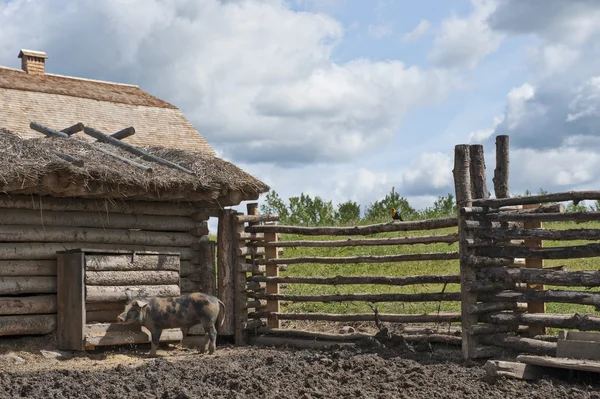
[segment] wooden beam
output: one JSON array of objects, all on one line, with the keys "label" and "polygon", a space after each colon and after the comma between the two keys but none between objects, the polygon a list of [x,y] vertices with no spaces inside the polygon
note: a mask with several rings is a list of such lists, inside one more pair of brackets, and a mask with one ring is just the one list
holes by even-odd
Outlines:
[{"label": "wooden beam", "polygon": [[525,197],[519,197],[496,199],[478,199],[473,201],[473,206],[486,206],[496,208],[503,206],[519,205],[545,203],[552,202],[578,201],[589,200],[600,200],[600,191],[570,191],[558,193],[533,195]]},{"label": "wooden beam", "polygon": [[85,285],[84,281],[85,267],[84,252],[72,252],[70,253],[59,253],[57,260],[57,313],[58,317],[57,322],[57,348],[60,350],[85,350],[83,342],[84,338],[85,316]]},{"label": "wooden beam", "polygon": [[423,302],[430,301],[434,302],[443,301],[460,301],[460,293],[428,293],[406,294],[337,294],[315,295],[275,294],[248,293],[248,297],[259,299],[300,302],[334,302],[357,301],[384,302]]},{"label": "wooden beam", "polygon": [[450,233],[452,234],[423,236],[405,237],[374,238],[360,239],[354,239],[350,238],[345,240],[317,241],[304,240],[292,241],[279,241],[275,242],[269,241],[263,241],[248,243],[249,246],[264,247],[269,247],[273,246],[282,247],[343,247],[366,246],[401,245],[428,244],[433,243],[446,243],[451,244],[459,241],[459,237],[458,233]]},{"label": "wooden beam", "polygon": [[507,198],[509,193],[509,135],[498,135],[495,140],[496,150],[496,164],[494,172],[493,181],[495,196],[497,198]]},{"label": "wooden beam", "polygon": [[288,276],[284,277],[274,276],[254,276],[246,278],[248,281],[274,283],[315,284],[337,285],[354,284],[375,284],[394,285],[401,286],[419,284],[439,284],[460,283],[460,275],[430,275],[408,276],[395,276],[391,277],[385,276],[338,276],[332,277],[304,277]]},{"label": "wooden beam", "polygon": [[452,260],[459,259],[459,252],[447,252],[445,253],[423,253],[411,254],[389,255],[367,256],[345,257],[314,257],[310,256],[291,258],[277,258],[257,259],[255,264],[264,264],[268,265],[283,264],[314,263],[331,264],[364,263],[376,263],[399,262],[410,261],[433,260]]}]

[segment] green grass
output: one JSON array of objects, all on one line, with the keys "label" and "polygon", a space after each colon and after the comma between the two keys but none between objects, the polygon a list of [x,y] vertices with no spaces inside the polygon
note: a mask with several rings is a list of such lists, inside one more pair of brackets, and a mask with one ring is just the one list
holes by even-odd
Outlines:
[{"label": "green grass", "polygon": [[[366,275],[399,276],[438,274],[459,274],[458,259],[449,261],[422,261],[387,263],[343,264],[326,265],[322,264],[290,264],[286,272],[281,272],[281,276],[362,276]],[[327,248],[312,248],[308,247],[286,248],[282,258],[309,256],[342,257],[364,255],[384,255],[435,252],[452,252],[458,250],[458,244],[424,244],[389,246]],[[288,284],[286,289],[281,289],[281,293],[306,295],[360,293],[374,294],[385,293],[418,293],[441,292],[444,284],[427,284],[398,287],[382,285],[336,285]],[[368,313],[372,311],[366,302],[323,303],[319,302],[282,303],[281,310],[285,312]],[[434,302],[396,303],[385,302],[377,304],[381,313],[406,313],[413,314],[460,311],[460,302]],[[562,260],[545,260],[545,266],[566,265],[569,271],[582,270],[598,270],[600,263],[596,258]],[[595,309],[591,306],[567,304],[547,303],[547,313],[592,313]],[[456,227],[430,231],[425,231],[375,234],[368,237],[396,237],[420,235],[445,234],[456,232]],[[593,222],[577,224],[568,222],[545,223],[544,228],[552,229],[600,228],[600,222]],[[350,237],[312,236],[282,234],[281,241],[302,240],[338,240]],[[556,246],[581,245],[590,241],[545,241],[543,245],[547,247]],[[444,292],[456,292],[460,290],[459,284],[448,284]],[[549,289],[574,290],[585,290],[581,287],[563,287],[545,286]],[[599,290],[595,288],[589,291]]]}]

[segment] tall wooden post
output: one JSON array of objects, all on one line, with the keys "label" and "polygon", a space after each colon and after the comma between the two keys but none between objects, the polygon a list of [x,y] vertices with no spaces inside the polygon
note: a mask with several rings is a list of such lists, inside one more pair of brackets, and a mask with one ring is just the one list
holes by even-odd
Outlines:
[{"label": "tall wooden post", "polygon": [[237,258],[234,248],[233,227],[236,223],[235,210],[231,209],[223,209],[219,213],[217,248],[218,296],[224,304],[226,309],[223,325],[219,329],[220,335],[227,335],[231,336],[235,334],[235,277]]},{"label": "tall wooden post", "polygon": [[[280,312],[280,305],[279,300],[267,299],[267,312]],[[265,259],[274,259],[278,258],[278,248],[274,246],[265,247]],[[279,276],[279,265],[275,264],[266,265],[266,275],[270,277],[275,277]],[[266,282],[266,292],[269,294],[279,294],[279,283]],[[280,322],[276,316],[269,316],[267,320],[267,327],[272,328],[280,328]],[[275,242],[278,241],[278,233],[265,233],[264,235],[265,241],[271,241]]]},{"label": "tall wooden post", "polygon": [[235,274],[234,272],[235,285],[235,345],[244,345],[247,341],[246,327],[248,320],[247,298],[246,284],[247,272],[240,266],[246,263],[246,257],[240,252],[245,246],[245,242],[240,239],[240,234],[244,232],[246,224],[242,221],[237,221],[237,215],[234,219],[233,233],[234,261]]},{"label": "tall wooden post", "polygon": [[[258,216],[260,212],[259,211],[258,203],[247,203],[247,215]],[[252,276],[263,276],[266,274],[256,269],[252,271]],[[266,307],[259,306],[255,308],[255,312],[259,312],[266,311]],[[257,288],[253,290],[258,293],[266,293],[266,288]],[[260,255],[255,253],[253,255],[253,260],[260,259],[264,258],[264,255]],[[248,226],[253,226],[258,224],[261,222],[250,222]],[[249,262],[252,263],[254,266],[254,262]]]},{"label": "tall wooden post", "polygon": [[[546,313],[546,304],[543,302],[529,302],[527,305],[527,313]],[[544,267],[543,259],[539,258],[526,258],[525,263],[525,267],[530,268],[536,268],[540,269]],[[528,333],[530,336],[541,335],[546,335],[546,328],[542,325],[528,325]],[[541,221],[524,221],[524,229],[541,229],[543,226]],[[532,239],[523,241],[525,246],[540,248],[543,247],[543,240],[539,239]],[[544,285],[540,284],[529,284],[527,288],[535,290],[544,290]],[[539,207],[540,204],[523,205],[524,209],[533,209]]]},{"label": "tall wooden post", "polygon": [[496,163],[493,180],[494,190],[496,198],[508,198],[509,190],[509,135],[500,135],[496,137]]},{"label": "tall wooden post", "polygon": [[466,228],[466,215],[459,211],[463,207],[468,207],[472,205],[472,196],[470,170],[470,152],[469,145],[455,145],[454,168],[453,172],[454,176],[456,200],[459,208],[458,224],[459,228],[460,277],[461,285],[461,310],[462,350],[463,358],[470,359],[475,357],[477,345],[477,336],[468,334],[469,328],[478,323],[478,318],[476,314],[471,314],[466,311],[469,307],[477,304],[477,295],[465,289],[465,283],[476,280],[476,275],[475,270],[468,262],[469,252],[467,242],[468,239],[472,238],[472,232]]}]

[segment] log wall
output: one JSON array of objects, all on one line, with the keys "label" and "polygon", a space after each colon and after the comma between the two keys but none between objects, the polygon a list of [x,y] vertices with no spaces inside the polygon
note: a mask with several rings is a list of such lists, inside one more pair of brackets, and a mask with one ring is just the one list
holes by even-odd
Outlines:
[{"label": "log wall", "polygon": [[[176,253],[180,255],[180,265],[171,265],[148,258],[148,265],[132,263],[129,255],[113,256],[108,259],[93,260],[87,265],[89,272],[86,277],[92,300],[94,304],[93,310],[87,309],[90,320],[101,322],[114,321],[115,314],[122,306],[115,307],[113,302],[103,302],[94,287],[115,286],[135,280],[140,286],[175,286],[183,292],[200,291],[216,294],[216,277],[214,255],[214,243],[208,239],[208,215],[215,213],[200,209],[189,203],[126,202],[31,196],[0,195],[0,335],[45,334],[56,329],[57,300],[57,252],[74,249],[140,251]],[[203,334],[202,328],[192,330],[192,333]]]}]

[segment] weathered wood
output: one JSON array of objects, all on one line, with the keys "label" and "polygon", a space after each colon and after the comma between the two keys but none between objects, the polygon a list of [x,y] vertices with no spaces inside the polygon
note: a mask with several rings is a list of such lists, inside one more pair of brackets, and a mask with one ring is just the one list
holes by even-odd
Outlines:
[{"label": "weathered wood", "polygon": [[469,292],[477,293],[484,292],[490,292],[506,290],[516,289],[516,283],[512,282],[501,281],[479,280],[474,281],[466,281],[463,285],[463,289]]},{"label": "weathered wood", "polygon": [[81,131],[83,131],[84,125],[84,124],[80,122],[61,130],[61,132],[66,134],[70,136]]},{"label": "weathered wood", "polygon": [[236,273],[235,266],[236,257],[233,246],[233,227],[235,220],[235,210],[229,209],[225,209],[220,212],[218,224],[217,251],[217,257],[218,287],[219,297],[225,305],[226,311],[223,323],[219,330],[220,335],[227,336],[235,335],[235,316],[234,312],[235,306],[235,279],[234,274]]},{"label": "weathered wood", "polygon": [[38,260],[34,261],[28,260],[0,260],[0,276],[56,276],[56,260]]},{"label": "weathered wood", "polygon": [[519,331],[520,326],[516,325],[500,325],[488,323],[480,323],[472,325],[468,328],[468,334],[473,336],[474,335],[479,335],[500,333],[515,332]]},{"label": "weathered wood", "polygon": [[526,258],[553,259],[567,259],[578,258],[595,257],[600,256],[600,244],[587,244],[582,245],[559,247],[548,247],[544,248],[532,247],[517,247],[509,246],[505,247],[495,246],[474,248],[473,250],[477,255],[481,256],[515,258],[521,257]]},{"label": "weathered wood", "polygon": [[563,291],[548,290],[544,291],[533,291],[517,292],[509,291],[491,294],[485,293],[479,294],[480,300],[493,302],[497,301],[504,302],[509,301],[522,302],[541,301],[545,302],[568,303],[590,305],[600,307],[600,293],[594,292],[568,291]]},{"label": "weathered wood", "polygon": [[385,302],[405,302],[446,301],[460,301],[460,293],[428,293],[406,294],[338,294],[316,295],[277,294],[247,293],[250,298],[285,301],[302,302],[333,302],[356,301]]},{"label": "weathered wood", "polygon": [[264,233],[256,233],[240,232],[242,233],[238,233],[238,237],[240,240],[253,241],[263,241],[264,239]]},{"label": "weathered wood", "polygon": [[191,280],[188,278],[181,278],[179,283],[181,288],[181,291],[188,292],[202,292],[202,283]]},{"label": "weathered wood", "polygon": [[198,258],[202,261],[197,265],[195,265],[198,275],[197,280],[194,275],[189,276],[190,279],[201,283],[201,291],[210,295],[216,295],[217,284],[216,277],[215,252],[215,245],[217,244],[206,237],[200,240],[200,246],[198,251]]},{"label": "weathered wood", "polygon": [[565,213],[565,206],[561,203],[556,203],[554,204],[541,204],[538,208],[524,209],[522,205],[498,208],[480,207],[463,207],[459,210],[461,214],[478,216],[503,213],[509,214],[516,213],[520,214],[543,213]]},{"label": "weathered wood", "polygon": [[[280,302],[275,298],[267,298],[267,303],[266,310],[271,313],[276,313],[280,312]],[[266,276],[275,278],[279,277],[279,269],[277,264],[270,263],[266,267]],[[267,282],[266,293],[268,295],[279,295],[279,284],[275,281]],[[267,318],[267,327],[272,328],[280,328],[280,323],[279,319],[270,315]],[[276,260],[278,256],[277,247],[268,247],[266,250],[265,257]],[[270,233],[265,233],[265,240],[277,242],[278,240],[278,235],[272,232]],[[286,264],[290,262],[282,262]]]},{"label": "weathered wood", "polygon": [[0,226],[0,242],[62,242],[85,243],[118,244],[131,245],[154,246],[188,247],[195,241],[194,237],[188,233],[172,232],[134,231],[123,229],[81,228],[73,227],[12,225]]},{"label": "weathered wood", "polygon": [[254,300],[252,301],[248,301],[246,304],[246,309],[254,309],[264,307],[266,306],[266,301]]},{"label": "weathered wood", "polygon": [[486,198],[490,196],[487,188],[486,175],[486,171],[483,145],[476,144],[469,146],[470,168],[470,176],[472,181],[471,186],[471,198]]},{"label": "weathered wood", "polygon": [[509,135],[498,135],[495,142],[496,148],[496,166],[494,172],[493,180],[494,190],[496,198],[507,198],[509,193]]},{"label": "weathered wood", "polygon": [[[150,341],[150,334],[142,330],[140,331],[110,332],[104,335],[92,336],[86,336],[85,341],[85,345],[86,349],[90,347],[104,346],[127,345],[149,343]],[[159,342],[180,342],[184,338],[180,329],[167,329],[162,332]]]},{"label": "weathered wood", "polygon": [[280,264],[318,263],[331,264],[362,263],[372,263],[395,262],[431,260],[452,260],[459,259],[459,252],[447,252],[445,253],[428,253],[406,254],[393,255],[342,257],[311,257],[311,256],[291,258],[282,258],[276,259],[274,258],[260,259],[255,260],[257,264],[273,265]]},{"label": "weathered wood", "polygon": [[33,260],[42,259],[44,260],[56,258],[56,252],[67,250],[82,248],[94,250],[105,250],[109,251],[117,248],[124,251],[128,250],[138,252],[156,252],[179,253],[182,260],[191,260],[193,251],[189,248],[183,247],[158,247],[154,246],[102,244],[94,243],[75,243],[71,242],[57,243],[39,243],[0,243],[0,260]]},{"label": "weathered wood", "polygon": [[259,222],[264,222],[279,221],[279,215],[255,215],[247,214],[249,215],[238,214],[240,215],[236,215],[236,220],[237,218],[238,223]]},{"label": "weathered wood", "polygon": [[200,237],[207,236],[209,233],[208,223],[206,222],[196,222],[196,225],[188,232],[194,237]]},{"label": "weathered wood", "polygon": [[179,257],[176,255],[168,255],[166,254],[156,255],[132,254],[86,254],[86,271],[120,271],[124,272],[143,271],[178,271],[180,266]]},{"label": "weathered wood", "polygon": [[120,309],[113,309],[93,311],[86,311],[86,323],[97,323],[116,322],[118,315],[124,310],[124,306]]},{"label": "weathered wood", "polygon": [[561,331],[557,341],[557,346],[556,357],[593,360],[600,361],[600,334],[598,333],[567,331]]},{"label": "weathered wood", "polygon": [[[533,213],[511,212],[485,215],[487,219],[493,221],[544,221],[548,222],[553,221],[575,221],[579,222],[594,221],[600,220],[600,212],[596,211],[591,211],[579,212],[548,213]],[[532,204],[525,204],[524,206],[531,205]]]},{"label": "weathered wood", "polygon": [[125,303],[125,299],[121,301],[102,302],[86,303],[86,311],[91,311],[114,310],[123,310]]},{"label": "weathered wood", "polygon": [[274,225],[262,225],[246,227],[246,232],[253,233],[268,233],[266,232],[309,235],[313,236],[318,235],[367,235],[386,232],[411,231],[418,230],[431,230],[457,226],[457,217],[448,217],[446,218],[430,219],[418,221],[402,222],[394,222],[361,226],[349,227],[314,227],[296,226]]},{"label": "weathered wood", "polygon": [[559,241],[574,240],[600,240],[600,229],[575,229],[557,230],[535,229],[482,229],[476,233],[481,237],[494,240],[513,239],[535,239]]},{"label": "weathered wood", "polygon": [[81,167],[84,165],[84,161],[79,158],[76,158],[69,155],[55,152],[54,155],[55,155],[59,158],[74,165],[74,166]]},{"label": "weathered wood", "polygon": [[507,266],[511,265],[515,261],[514,257],[497,257],[497,258],[485,256],[478,256],[468,255],[465,260],[469,265],[478,268],[487,268],[492,267]]},{"label": "weathered wood", "polygon": [[588,360],[574,359],[556,358],[544,356],[526,355],[517,355],[517,361],[528,364],[539,366],[582,371],[600,373],[600,362],[596,361]]},{"label": "weathered wood", "polygon": [[567,328],[578,329],[583,331],[600,330],[600,318],[592,315],[568,314],[554,314],[501,312],[499,313],[490,313],[482,317],[488,322],[506,325],[513,324],[519,324],[540,325],[553,328]]},{"label": "weathered wood", "polygon": [[86,303],[100,302],[123,301],[127,298],[125,292],[128,289],[132,291],[132,297],[152,297],[157,296],[161,297],[178,296],[180,295],[180,287],[177,285],[159,285],[155,286],[151,285],[137,286],[94,286],[88,285],[86,288]]},{"label": "weathered wood", "polygon": [[52,314],[53,315],[20,315],[0,316],[0,336],[21,335],[42,335],[54,332],[56,329],[56,315]]},{"label": "weathered wood", "polygon": [[[260,275],[265,273],[266,271],[266,266],[264,265],[255,265],[246,263],[242,263],[237,266],[242,270],[246,272],[251,272],[255,274],[256,275]],[[281,272],[281,267],[280,270]]]},{"label": "weathered wood", "polygon": [[553,342],[549,342],[528,338],[514,336],[510,336],[503,334],[495,334],[493,335],[480,337],[481,341],[489,345],[511,349],[523,353],[532,353],[553,356],[556,354],[556,350],[557,344]]},{"label": "weathered wood", "polygon": [[[245,222],[240,221],[237,217],[245,215],[236,215],[235,224],[232,228],[232,245],[238,250],[237,255],[234,261],[236,271],[234,275],[235,282],[235,332],[234,341],[235,345],[243,345],[247,343],[247,333],[246,328],[248,321],[248,312],[246,306],[248,298],[246,292],[246,282],[247,272],[238,266],[246,262],[246,254],[239,255],[239,249],[244,248],[249,249],[246,247],[242,247],[246,244],[238,238],[240,233],[244,232]],[[257,214],[249,216],[258,216],[258,204],[254,203],[252,205],[248,204],[248,208],[252,209]],[[255,250],[258,248],[251,248]]]},{"label": "weathered wood", "polygon": [[[466,312],[466,308],[471,305],[477,303],[477,296],[464,289],[464,286],[467,281],[472,281],[476,280],[476,275],[469,257],[471,255],[467,244],[467,240],[473,238],[473,233],[465,227],[465,215],[459,214],[457,221],[459,228],[459,239],[460,271],[461,291],[458,295],[461,302],[462,346],[462,352],[463,358],[468,359],[474,358],[478,343],[476,337],[469,335],[467,330],[471,326],[477,324],[477,315]],[[470,150],[468,145],[457,145],[455,147],[453,175],[454,179],[456,200],[459,208],[464,207],[470,207],[472,198],[472,187]]]},{"label": "weathered wood", "polygon": [[162,285],[179,284],[179,271],[86,271],[85,276],[85,280],[86,284],[103,286],[118,285]]},{"label": "weathered wood", "polygon": [[[343,322],[360,321],[375,321],[375,315],[371,313],[367,314],[339,314],[317,313],[284,313],[256,312],[249,315],[251,317],[266,317],[270,314],[280,320],[299,320],[322,321],[339,321]],[[378,317],[382,322],[405,323],[448,323],[460,321],[460,313],[454,313],[418,314],[385,314],[379,313]]]},{"label": "weathered wood", "polygon": [[[67,212],[86,212],[130,214],[168,216],[190,216],[198,211],[196,204],[184,201],[180,202],[134,201],[120,201],[100,199],[58,198],[35,195],[16,195],[0,194],[0,208],[9,209],[25,209],[41,211]],[[114,215],[115,219],[121,215]]]},{"label": "weathered wood", "polygon": [[11,315],[34,314],[51,314],[56,313],[57,310],[56,295],[38,295],[40,296],[0,297],[0,315]]},{"label": "weathered wood", "polygon": [[13,276],[11,277],[0,277],[0,295],[10,295],[33,294],[57,293],[57,286],[56,277],[50,276]]},{"label": "weathered wood", "polygon": [[[471,230],[475,230],[495,228],[504,228],[515,229],[523,227],[523,221],[510,221],[506,222],[479,220],[473,220],[461,219],[461,226],[467,229]],[[470,217],[472,215],[467,215]]]},{"label": "weathered wood", "polygon": [[83,342],[84,336],[83,332],[85,324],[85,301],[84,292],[85,288],[84,277],[84,258],[85,254],[82,252],[73,252],[69,253],[59,253],[57,259],[57,346],[59,350],[84,350]]},{"label": "weathered wood", "polygon": [[350,238],[345,240],[319,241],[300,240],[298,241],[280,241],[274,242],[266,241],[249,243],[248,246],[258,246],[269,247],[273,246],[282,247],[343,247],[366,246],[401,245],[428,244],[433,243],[446,243],[451,244],[457,242],[459,238],[458,233],[450,233],[452,234],[423,236],[405,237],[374,238],[370,239],[354,239]]},{"label": "weathered wood", "polygon": [[540,367],[523,363],[494,360],[488,360],[483,367],[488,377],[495,378],[503,377],[524,380],[530,380],[532,381],[541,379],[548,374],[547,369]]},{"label": "weathered wood", "polygon": [[[132,159],[120,156],[120,155],[113,153],[103,148],[98,146],[94,146],[94,150],[115,158],[130,165],[145,171],[146,172],[152,172],[152,168],[134,161]],[[71,138],[68,134],[57,131],[46,127],[39,124],[35,122],[30,122],[30,128],[46,135],[49,136],[65,138]],[[88,127],[84,127],[84,131]],[[119,142],[119,140],[113,139]]]},{"label": "weathered wood", "polygon": [[265,248],[261,247],[251,246],[242,246],[244,247],[239,247],[236,249],[236,253],[238,257],[254,256],[259,255],[264,255],[265,253]]},{"label": "weathered wood", "polygon": [[[120,140],[134,135],[135,133],[135,128],[131,126],[123,129],[117,132],[110,135],[112,138]],[[82,129],[83,131],[83,126]]]},{"label": "weathered wood", "polygon": [[472,304],[467,307],[467,312],[476,314],[480,314],[499,311],[505,310],[522,311],[527,311],[527,305],[522,303],[510,302],[485,302],[483,303]]},{"label": "weathered wood", "polygon": [[545,284],[559,286],[576,286],[593,287],[600,286],[600,271],[596,270],[576,271],[558,271],[547,268],[543,269],[533,269],[510,267],[505,268],[491,268],[480,271],[480,276],[486,278],[515,282],[524,282],[530,284]]},{"label": "weathered wood", "polygon": [[568,192],[535,195],[523,197],[487,199],[478,199],[473,201],[473,206],[486,206],[496,208],[503,206],[518,205],[533,204],[553,202],[578,201],[589,200],[600,200],[600,191],[570,191]]},{"label": "weathered wood", "polygon": [[403,276],[399,277],[395,276],[338,276],[332,277],[298,277],[292,276],[280,277],[258,276],[252,276],[247,278],[248,281],[260,282],[285,283],[312,284],[343,285],[341,284],[375,284],[396,285],[400,286],[418,284],[431,284],[438,283],[442,284],[455,283],[460,283],[460,275],[432,275],[410,276]]},{"label": "weathered wood", "polygon": [[67,227],[113,229],[135,229],[171,232],[189,232],[196,224],[190,217],[131,214],[118,214],[101,211],[90,212],[74,211],[66,212],[62,211],[23,209],[7,209],[0,212],[0,224],[4,227],[11,227],[5,225],[27,225],[49,227]]}]

